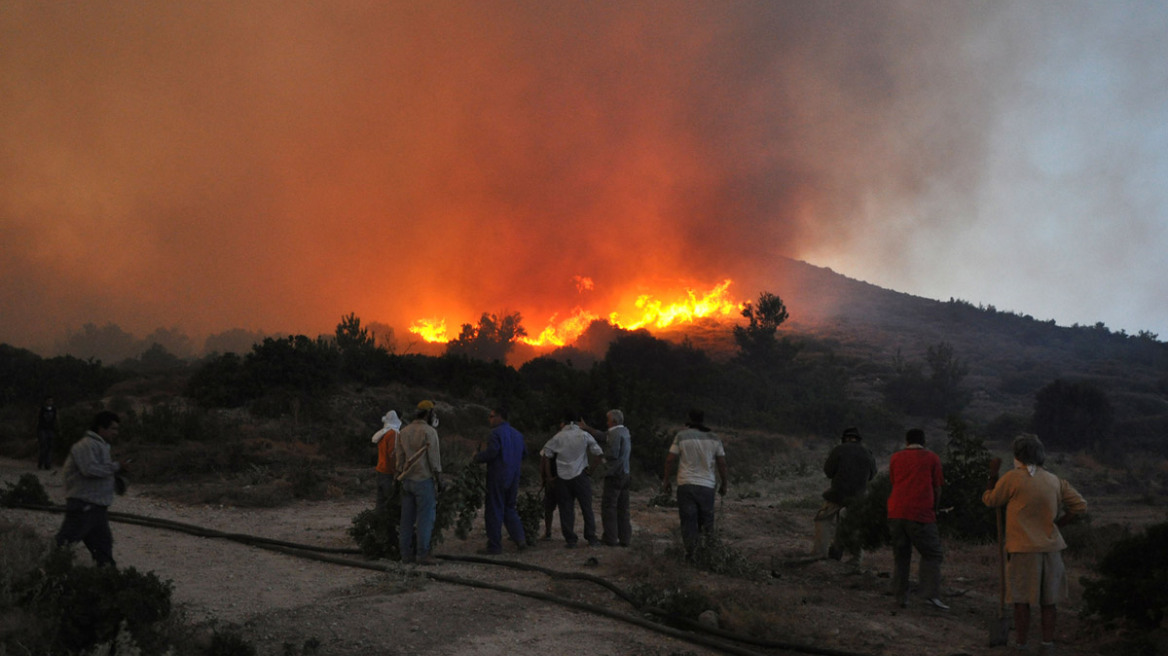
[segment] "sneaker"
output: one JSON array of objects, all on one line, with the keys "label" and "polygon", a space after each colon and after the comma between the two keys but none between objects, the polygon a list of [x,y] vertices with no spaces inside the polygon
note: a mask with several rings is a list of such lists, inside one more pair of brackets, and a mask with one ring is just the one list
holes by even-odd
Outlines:
[{"label": "sneaker", "polygon": [[931,606],[936,609],[941,610],[948,610],[951,608],[943,602],[938,598],[934,597],[925,601],[925,603]]}]

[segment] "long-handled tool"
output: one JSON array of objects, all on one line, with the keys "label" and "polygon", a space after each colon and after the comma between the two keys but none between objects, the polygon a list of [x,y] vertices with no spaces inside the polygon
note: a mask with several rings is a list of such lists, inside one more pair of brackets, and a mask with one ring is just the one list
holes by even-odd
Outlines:
[{"label": "long-handled tool", "polygon": [[1004,525],[1003,508],[997,507],[996,512],[997,541],[999,560],[999,600],[997,617],[991,621],[989,632],[989,646],[999,646],[1007,644],[1011,621],[1006,611],[1005,591],[1006,587]]}]

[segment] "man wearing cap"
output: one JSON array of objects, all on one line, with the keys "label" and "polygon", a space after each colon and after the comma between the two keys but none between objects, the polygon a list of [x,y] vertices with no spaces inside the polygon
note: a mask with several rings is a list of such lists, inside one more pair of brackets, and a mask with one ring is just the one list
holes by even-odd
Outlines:
[{"label": "man wearing cap", "polygon": [[402,563],[436,564],[430,553],[430,542],[436,516],[436,494],[441,491],[441,464],[438,435],[434,427],[438,424],[433,401],[419,402],[412,422],[401,429],[396,441],[394,452],[397,478],[402,484],[402,505],[399,535],[399,544]]},{"label": "man wearing cap", "polygon": [[547,442],[541,452],[541,466],[545,481],[552,479],[551,468],[556,470],[555,482],[559,504],[561,530],[568,548],[575,548],[579,539],[574,530],[575,504],[579,504],[583,518],[585,539],[590,546],[600,545],[596,533],[591,478],[588,470],[589,454],[602,457],[603,451],[594,438],[576,424],[579,419],[579,413],[566,412],[561,423],[561,430]]},{"label": "man wearing cap", "polygon": [[728,481],[724,447],[721,438],[704,425],[704,411],[694,409],[689,412],[686,428],[677,433],[670,447],[666,460],[662,490],[668,494],[672,490],[671,479],[676,469],[679,520],[686,560],[693,561],[701,536],[712,534],[715,520],[715,486],[719,495],[725,496]]},{"label": "man wearing cap", "polygon": [[[814,537],[812,555],[822,558],[830,557],[837,560],[841,559],[843,551],[839,534],[841,514],[854,503],[865,496],[868,483],[876,474],[876,464],[873,456],[861,443],[861,437],[857,428],[849,427],[843,433],[841,443],[832,450],[824,464],[823,471],[831,481],[830,488],[823,493],[824,503],[814,518]],[[863,553],[857,550],[853,552],[853,562],[859,563]],[[830,546],[827,539],[830,533],[831,537]]]}]

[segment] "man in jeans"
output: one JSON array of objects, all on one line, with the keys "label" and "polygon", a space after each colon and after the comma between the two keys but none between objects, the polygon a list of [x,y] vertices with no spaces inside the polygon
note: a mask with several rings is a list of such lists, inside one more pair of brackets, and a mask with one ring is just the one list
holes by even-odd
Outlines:
[{"label": "man in jeans", "polygon": [[948,610],[948,606],[940,600],[940,571],[943,558],[943,552],[936,521],[936,511],[939,506],[941,489],[944,482],[940,457],[924,447],[925,435],[921,429],[914,428],[906,432],[906,447],[890,456],[889,472],[892,488],[887,504],[887,514],[894,555],[893,592],[900,607],[907,607],[912,550],[915,546],[921,557],[919,580],[920,593],[927,603],[939,610]]},{"label": "man in jeans", "polygon": [[602,543],[607,546],[629,546],[632,531],[629,510],[631,436],[628,429],[623,425],[623,412],[617,408],[606,412],[607,432],[602,432],[590,427],[582,421],[580,426],[598,440],[605,437],[604,457],[608,467],[604,481],[602,496]]},{"label": "man in jeans", "polygon": [[399,545],[402,562],[423,565],[434,565],[435,561],[430,554],[431,537],[436,517],[436,494],[441,491],[441,464],[438,435],[435,429],[437,421],[433,402],[426,400],[418,404],[413,421],[401,429],[395,444],[395,470],[402,485],[402,503],[399,533]]},{"label": "man in jeans", "polygon": [[727,471],[724,448],[720,438],[704,425],[704,413],[700,410],[691,410],[686,428],[678,432],[673,441],[666,460],[663,490],[667,494],[671,492],[671,479],[675,467],[677,472],[677,496],[680,525],[686,559],[692,561],[699,543],[699,536],[713,533],[714,525],[715,488],[717,483],[718,494],[725,496],[727,485]]}]

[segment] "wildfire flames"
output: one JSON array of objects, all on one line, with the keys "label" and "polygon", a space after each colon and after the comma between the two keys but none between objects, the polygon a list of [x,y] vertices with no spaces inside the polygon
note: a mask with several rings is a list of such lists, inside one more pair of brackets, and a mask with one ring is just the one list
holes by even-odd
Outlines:
[{"label": "wildfire flames", "polygon": [[[547,319],[547,326],[537,333],[529,330],[529,336],[520,339],[523,343],[537,347],[556,347],[572,344],[594,320],[605,319],[614,326],[628,330],[644,328],[662,329],[704,318],[723,318],[735,315],[741,310],[742,303],[733,299],[729,292],[733,280],[727,279],[702,294],[690,288],[668,294],[661,294],[672,300],[664,300],[657,295],[646,293],[637,295],[634,301],[624,304],[630,309],[609,311],[607,317],[577,305],[566,318],[561,319],[558,313]],[[449,334],[446,318],[423,318],[414,321],[408,331],[431,343],[446,343],[458,336]],[[589,278],[577,276],[573,278],[579,292],[591,291],[594,285]]]}]

